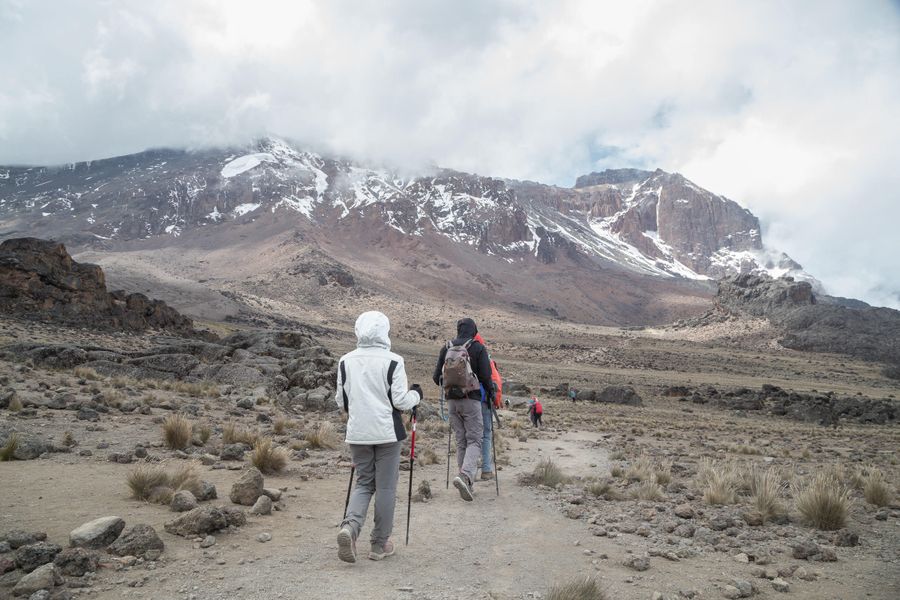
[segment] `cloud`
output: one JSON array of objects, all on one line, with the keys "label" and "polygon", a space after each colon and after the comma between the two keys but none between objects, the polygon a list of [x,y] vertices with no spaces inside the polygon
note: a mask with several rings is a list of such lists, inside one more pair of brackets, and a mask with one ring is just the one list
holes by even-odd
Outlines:
[{"label": "cloud", "polygon": [[472,172],[570,185],[580,173],[612,166],[643,166],[681,172],[699,184],[743,203],[763,218],[769,243],[787,251],[836,293],[900,306],[900,251],[897,153],[900,131],[900,19],[897,4],[885,0],[800,2],[701,0],[696,2],[575,0],[553,2],[388,0],[384,2],[158,0],[154,2],[66,2],[0,0],[0,163],[57,163],[134,152],[150,147],[238,144],[267,131],[295,139],[319,150],[413,167],[435,163]]}]

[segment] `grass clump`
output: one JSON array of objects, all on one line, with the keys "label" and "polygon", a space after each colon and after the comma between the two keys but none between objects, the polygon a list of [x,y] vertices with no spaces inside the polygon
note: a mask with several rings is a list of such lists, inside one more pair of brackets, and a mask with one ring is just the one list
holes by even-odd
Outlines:
[{"label": "grass clump", "polygon": [[277,435],[283,435],[288,429],[293,429],[297,426],[296,422],[291,420],[284,417],[279,417],[274,420],[273,425],[273,432]]},{"label": "grass clump", "polygon": [[338,440],[331,423],[327,421],[322,421],[310,431],[305,434],[305,438],[308,443],[308,447],[314,449],[332,449],[336,448],[338,444]]},{"label": "grass clump", "polygon": [[5,462],[13,460],[20,441],[20,437],[18,433],[11,433],[6,442],[0,450],[0,462]]},{"label": "grass clump", "polygon": [[427,465],[436,464],[440,461],[436,453],[433,449],[426,447],[422,452],[417,455],[417,459],[420,465]]},{"label": "grass clump", "polygon": [[654,468],[653,464],[649,457],[645,455],[641,455],[630,464],[628,466],[625,472],[626,478],[630,481],[638,481],[638,482],[650,480],[653,478]]},{"label": "grass clump", "polygon": [[864,497],[867,502],[876,506],[881,507],[887,506],[891,504],[893,500],[893,493],[881,470],[873,468],[864,479],[862,488]]},{"label": "grass clump", "polygon": [[851,501],[848,490],[841,481],[826,473],[818,473],[802,485],[794,486],[793,494],[798,510],[809,524],[819,529],[829,531],[843,528],[846,523],[851,505]]},{"label": "grass clump", "polygon": [[752,485],[750,503],[751,513],[759,523],[763,525],[773,518],[784,514],[784,509],[781,500],[782,493],[786,487],[777,471],[771,468],[763,471],[755,471],[752,475]]},{"label": "grass clump", "polygon": [[201,425],[193,427],[193,432],[196,437],[201,443],[201,445],[205,445],[210,438],[212,433],[211,428],[207,425]]},{"label": "grass clump", "polygon": [[176,450],[187,448],[191,441],[193,430],[191,422],[183,416],[179,414],[173,414],[166,418],[163,424],[163,439],[166,446],[171,449]]},{"label": "grass clump", "polygon": [[607,480],[596,480],[588,483],[585,487],[585,492],[596,497],[605,499],[606,500],[621,500],[621,493],[613,486],[611,481]]},{"label": "grass clump", "polygon": [[98,381],[103,379],[101,375],[97,371],[92,368],[86,367],[76,367],[74,370],[74,375],[79,378],[91,381]]},{"label": "grass clump", "polygon": [[182,466],[170,471],[159,465],[141,464],[134,468],[125,479],[133,499],[159,504],[169,504],[172,498],[176,491],[185,490],[191,491],[196,497],[202,493],[202,484],[191,465]]},{"label": "grass clump", "polygon": [[234,423],[228,423],[223,428],[223,442],[227,444],[242,443],[250,446],[254,446],[260,437],[258,432],[254,432],[241,427]]},{"label": "grass clump", "polygon": [[23,410],[23,405],[21,399],[15,393],[10,400],[7,407],[9,411],[13,412],[17,412]]},{"label": "grass clump", "polygon": [[701,465],[696,480],[697,486],[703,493],[704,502],[711,505],[728,505],[737,503],[737,493],[740,483],[737,471],[733,465],[716,463],[706,459]]},{"label": "grass clump", "polygon": [[592,578],[585,576],[576,579],[567,583],[554,586],[549,592],[547,596],[548,600],[606,600],[606,596],[595,580]]},{"label": "grass clump", "polygon": [[662,489],[657,482],[651,479],[649,480],[643,481],[630,490],[630,495],[632,499],[644,501],[659,501],[663,499],[663,494]]},{"label": "grass clump", "polygon": [[261,437],[255,444],[250,456],[251,463],[263,474],[270,474],[282,471],[286,466],[289,458],[287,452],[284,448],[274,446],[270,437]]},{"label": "grass clump", "polygon": [[563,472],[551,459],[542,459],[538,464],[530,475],[523,479],[526,484],[538,486],[542,485],[553,488],[570,481],[570,477]]}]

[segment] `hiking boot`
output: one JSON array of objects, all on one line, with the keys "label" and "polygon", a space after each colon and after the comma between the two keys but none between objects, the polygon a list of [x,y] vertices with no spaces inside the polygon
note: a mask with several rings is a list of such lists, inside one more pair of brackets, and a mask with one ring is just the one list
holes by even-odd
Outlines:
[{"label": "hiking boot", "polygon": [[390,556],[394,555],[395,551],[394,543],[389,539],[383,544],[372,543],[368,558],[372,560],[378,561]]},{"label": "hiking boot", "polygon": [[473,501],[474,498],[470,483],[465,476],[462,474],[454,478],[453,483],[454,487],[458,490],[462,499],[466,501]]},{"label": "hiking boot", "polygon": [[357,559],[356,542],[349,527],[345,526],[341,528],[341,529],[337,537],[338,547],[338,556],[340,560],[350,563],[355,563]]},{"label": "hiking boot", "polygon": [[493,480],[494,478],[494,473],[490,471],[486,471],[488,472],[482,472],[481,475],[481,480],[486,481]]}]

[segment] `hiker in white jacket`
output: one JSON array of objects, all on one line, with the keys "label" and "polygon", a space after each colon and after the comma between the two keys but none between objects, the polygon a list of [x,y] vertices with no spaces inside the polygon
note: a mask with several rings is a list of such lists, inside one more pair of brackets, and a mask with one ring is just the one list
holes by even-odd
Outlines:
[{"label": "hiker in white jacket", "polygon": [[409,390],[403,358],[390,351],[389,319],[381,312],[371,311],[359,315],[354,329],[358,340],[357,349],[341,357],[338,371],[335,401],[348,415],[346,441],[349,445],[357,478],[338,537],[339,558],[346,562],[356,562],[356,540],[363,525],[371,498],[375,496],[374,526],[371,536],[370,559],[380,560],[394,553],[394,544],[389,538],[392,531],[396,491],[399,474],[401,443],[407,436],[401,418],[401,411],[413,409],[422,399],[421,387],[415,384]]}]

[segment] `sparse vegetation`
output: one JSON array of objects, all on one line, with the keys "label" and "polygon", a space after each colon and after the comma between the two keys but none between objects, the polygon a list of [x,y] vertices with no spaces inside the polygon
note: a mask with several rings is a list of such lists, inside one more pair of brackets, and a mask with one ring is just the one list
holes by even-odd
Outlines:
[{"label": "sparse vegetation", "polygon": [[251,463],[264,474],[270,474],[282,471],[287,465],[289,458],[287,451],[283,448],[274,446],[272,439],[268,437],[260,437],[255,444],[250,456]]},{"label": "sparse vegetation", "polygon": [[74,375],[79,378],[91,381],[98,381],[104,379],[97,371],[92,368],[86,367],[76,367],[74,370]]},{"label": "sparse vegetation", "polygon": [[168,504],[176,491],[183,490],[189,490],[196,496],[201,495],[202,485],[192,465],[185,465],[169,470],[160,465],[141,464],[136,467],[128,474],[126,481],[133,499],[159,504]]},{"label": "sparse vegetation", "polygon": [[836,530],[845,526],[851,504],[851,500],[848,489],[832,475],[827,473],[819,473],[800,485],[794,486],[793,493],[797,508],[807,522],[818,529],[827,530]]},{"label": "sparse vegetation", "polygon": [[273,432],[277,435],[283,435],[287,430],[296,428],[297,425],[296,422],[291,420],[284,417],[277,417],[273,422]]},{"label": "sparse vegetation", "polygon": [[242,443],[251,446],[255,445],[259,437],[259,433],[240,427],[234,423],[228,423],[223,428],[223,442],[227,444]]},{"label": "sparse vegetation", "polygon": [[11,433],[6,442],[2,448],[0,448],[0,462],[5,462],[13,460],[16,451],[20,441],[20,437],[18,433]]},{"label": "sparse vegetation", "polygon": [[586,576],[574,580],[568,583],[554,586],[548,593],[548,600],[606,600],[606,596],[594,579]]},{"label": "sparse vegetation", "polygon": [[437,464],[439,462],[439,458],[434,450],[428,447],[425,447],[420,454],[419,452],[417,458],[419,464],[424,466],[425,465]]},{"label": "sparse vegetation", "polygon": [[629,493],[632,499],[644,501],[659,501],[663,499],[662,487],[657,483],[651,479],[639,483],[631,489]]},{"label": "sparse vegetation", "polygon": [[610,475],[615,478],[620,478],[624,477],[625,473],[625,469],[620,466],[615,466],[611,468]]},{"label": "sparse vegetation", "polygon": [[206,444],[211,436],[211,428],[207,425],[199,425],[194,427],[194,434],[201,443],[202,445]]},{"label": "sparse vegetation", "polygon": [[8,406],[8,410],[12,412],[18,412],[23,409],[23,405],[21,400],[15,393],[9,401]]},{"label": "sparse vegetation", "polygon": [[317,449],[333,449],[337,447],[338,441],[334,431],[333,425],[327,421],[322,421],[311,430],[306,433],[305,438],[308,443],[310,448]]},{"label": "sparse vegetation", "polygon": [[615,488],[609,480],[595,480],[588,483],[585,488],[585,492],[594,496],[608,500],[621,500],[621,493]]},{"label": "sparse vegetation", "polygon": [[72,447],[78,444],[74,438],[73,434],[69,431],[65,431],[62,442],[64,446],[68,447]]},{"label": "sparse vegetation", "polygon": [[881,470],[873,468],[864,479],[863,488],[863,493],[866,501],[869,503],[879,507],[889,506],[893,500],[893,493]]},{"label": "sparse vegetation", "polygon": [[163,437],[165,445],[171,449],[182,449],[187,448],[191,441],[192,433],[192,425],[190,421],[180,414],[173,414],[166,418],[163,424]]},{"label": "sparse vegetation", "polygon": [[753,473],[752,478],[751,513],[761,525],[778,516],[784,514],[784,509],[781,502],[781,496],[786,486],[775,469],[770,468],[763,471],[758,470]]},{"label": "sparse vegetation", "polygon": [[536,486],[541,485],[553,488],[561,484],[567,483],[570,479],[551,459],[542,459],[531,474],[523,478],[523,483]]},{"label": "sparse vegetation", "polygon": [[641,455],[629,464],[625,472],[626,478],[630,481],[638,481],[638,482],[651,480],[653,478],[654,468],[652,462],[649,457],[645,455]]},{"label": "sparse vegetation", "polygon": [[704,460],[701,464],[696,481],[698,487],[703,493],[704,502],[713,505],[727,505],[736,503],[739,484],[737,472],[733,465]]}]

